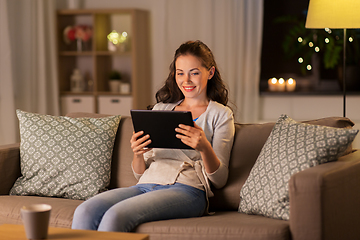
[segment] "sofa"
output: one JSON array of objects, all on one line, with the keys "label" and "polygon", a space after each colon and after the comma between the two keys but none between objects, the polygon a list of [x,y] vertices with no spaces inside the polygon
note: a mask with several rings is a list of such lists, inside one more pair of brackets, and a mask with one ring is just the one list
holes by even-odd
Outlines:
[{"label": "sofa", "polygon": [[[169,220],[144,223],[135,228],[135,232],[149,234],[151,240],[162,239],[235,239],[248,240],[252,239],[261,240],[301,240],[360,239],[360,151],[349,147],[345,154],[336,161],[318,165],[292,175],[289,181],[290,221],[280,220],[253,214],[247,214],[238,212],[240,197],[239,193],[249,174],[255,162],[275,123],[249,124],[235,123],[236,132],[229,167],[229,176],[226,186],[220,189],[213,189],[214,195],[209,202],[211,215],[195,218]],[[21,175],[19,144],[0,146],[0,224],[22,224],[19,212],[23,205],[35,203],[46,203],[52,206],[50,226],[55,227],[70,228],[74,210],[83,201],[62,198],[31,196],[17,196],[8,194],[17,178]],[[116,135],[112,159],[109,189],[134,185],[137,182],[131,170],[132,152],[129,141],[133,131],[131,118],[127,116],[122,116]],[[342,128],[351,128],[353,124],[350,119],[339,117],[330,117],[308,121],[305,123]],[[85,113],[69,113],[68,117],[100,117],[105,115]]]}]

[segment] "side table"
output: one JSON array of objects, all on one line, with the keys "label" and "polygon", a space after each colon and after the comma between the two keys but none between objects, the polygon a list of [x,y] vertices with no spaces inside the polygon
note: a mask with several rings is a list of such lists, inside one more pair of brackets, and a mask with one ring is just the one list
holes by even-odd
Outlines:
[{"label": "side table", "polygon": [[[103,232],[87,230],[75,230],[67,228],[61,228],[49,227],[48,238],[46,239],[69,240],[99,240],[97,239],[106,240],[149,240],[149,236],[146,234],[131,233],[115,232]],[[13,240],[26,240],[25,230],[23,225],[8,224],[4,224],[0,226],[0,239]]]}]

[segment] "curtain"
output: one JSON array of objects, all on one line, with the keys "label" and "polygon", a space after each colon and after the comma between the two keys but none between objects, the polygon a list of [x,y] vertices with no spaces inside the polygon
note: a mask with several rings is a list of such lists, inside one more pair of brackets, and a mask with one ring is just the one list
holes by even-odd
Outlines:
[{"label": "curtain", "polygon": [[[174,52],[180,44],[188,40],[200,40],[207,44],[213,52],[222,76],[229,90],[229,99],[230,105],[234,110],[236,121],[243,122],[253,122],[258,120],[259,116],[259,95],[260,65],[262,34],[263,8],[263,0],[197,0],[167,1],[163,1],[165,13],[162,21],[158,22],[162,24],[162,30],[154,39],[159,41],[161,45],[155,52],[158,54],[163,54],[163,66],[168,67],[172,59]],[[163,73],[167,72],[169,68],[163,68]]]},{"label": "curtain", "polygon": [[3,144],[19,141],[18,134],[18,128],[15,111],[18,108],[26,111],[44,114],[59,115],[58,83],[57,76],[56,43],[55,38],[56,34],[55,27],[55,0],[1,0],[0,16],[1,20],[0,25],[0,47],[1,51],[0,58],[1,68],[0,81],[0,143]]},{"label": "curtain", "polygon": [[13,79],[11,68],[11,59],[10,42],[8,21],[7,6],[7,0],[0,0],[0,144],[12,143],[16,142],[16,127],[15,104],[14,91],[12,79]]}]

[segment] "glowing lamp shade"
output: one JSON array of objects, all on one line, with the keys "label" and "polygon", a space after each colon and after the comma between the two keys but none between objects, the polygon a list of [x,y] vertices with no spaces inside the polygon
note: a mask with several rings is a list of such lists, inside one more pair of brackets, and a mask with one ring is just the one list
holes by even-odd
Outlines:
[{"label": "glowing lamp shade", "polygon": [[346,86],[345,82],[346,63],[346,29],[353,28],[360,28],[360,0],[310,0],[309,4],[307,17],[305,27],[308,28],[335,28],[344,29],[343,50],[343,79],[342,77],[343,85],[343,116],[346,117]]},{"label": "glowing lamp shade", "polygon": [[339,28],[341,29],[346,28],[360,28],[360,0],[310,0],[308,10],[305,28]]}]

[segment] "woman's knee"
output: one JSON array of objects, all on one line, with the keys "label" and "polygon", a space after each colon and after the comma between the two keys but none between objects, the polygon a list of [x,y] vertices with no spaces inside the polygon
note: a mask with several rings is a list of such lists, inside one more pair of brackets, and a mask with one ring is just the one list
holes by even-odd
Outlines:
[{"label": "woman's knee", "polygon": [[112,211],[112,209],[110,209],[103,215],[102,219],[98,228],[98,231],[111,231],[126,232],[130,232],[136,225],[135,220],[131,217],[133,217],[131,213],[132,212],[120,211]]},{"label": "woman's knee", "polygon": [[82,229],[93,230],[97,230],[97,228],[99,221],[96,215],[97,215],[95,208],[85,202],[81,204],[80,204],[75,210],[73,218],[72,227],[74,229]]}]

